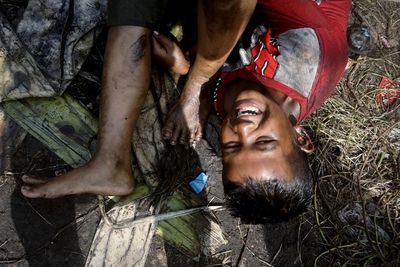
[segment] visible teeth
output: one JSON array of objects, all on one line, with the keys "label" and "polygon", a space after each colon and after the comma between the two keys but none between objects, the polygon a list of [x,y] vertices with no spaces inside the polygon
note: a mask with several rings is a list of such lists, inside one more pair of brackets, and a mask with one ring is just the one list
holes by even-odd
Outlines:
[{"label": "visible teeth", "polygon": [[245,116],[250,115],[251,115],[251,116],[260,114],[261,112],[258,108],[249,106],[250,107],[246,107],[238,110],[237,113],[237,117]]}]

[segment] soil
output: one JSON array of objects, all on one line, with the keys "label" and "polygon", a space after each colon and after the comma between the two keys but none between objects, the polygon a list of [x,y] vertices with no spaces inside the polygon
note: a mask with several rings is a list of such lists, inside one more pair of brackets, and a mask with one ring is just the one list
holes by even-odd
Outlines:
[{"label": "soil", "polygon": [[[66,165],[44,146],[28,135],[14,156],[11,165],[0,179],[0,266],[83,266],[100,219],[100,214],[97,204],[97,197],[90,195],[71,196],[53,200],[27,199],[20,192],[21,176],[25,173],[52,176],[68,170]],[[199,259],[193,259],[185,255],[159,237],[155,235],[146,266],[221,266],[223,262],[228,266],[311,266],[319,251],[317,231],[311,227],[314,223],[312,214],[308,213],[287,223],[283,223],[275,225],[256,226],[240,224],[238,220],[230,216],[228,212],[217,212],[217,217],[229,242],[214,255],[203,256]],[[201,154],[200,161],[207,170],[208,176],[216,178],[220,170],[220,163],[215,164],[216,155],[204,141],[200,146]],[[208,182],[207,194],[208,200],[221,194],[222,185],[218,179],[213,179]],[[205,157],[209,160],[202,161]]]},{"label": "soil", "polygon": [[74,196],[56,200],[26,199],[20,192],[21,177],[23,173],[31,173],[50,176],[66,171],[68,167],[46,148],[29,135],[12,158],[11,165],[0,179],[0,265],[5,266],[83,266],[89,248],[99,220],[96,197],[88,195]]}]

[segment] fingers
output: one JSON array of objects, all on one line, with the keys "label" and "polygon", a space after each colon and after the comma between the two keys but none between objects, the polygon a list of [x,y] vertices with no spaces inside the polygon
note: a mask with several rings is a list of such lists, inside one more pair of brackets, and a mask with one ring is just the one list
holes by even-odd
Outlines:
[{"label": "fingers", "polygon": [[162,129],[162,138],[165,140],[170,140],[172,137],[173,132],[175,125],[174,123],[169,120],[168,119]]},{"label": "fingers", "polygon": [[174,123],[175,122],[167,122],[163,128],[162,131],[162,136],[164,140],[169,140],[171,145],[182,144],[186,144],[187,146],[188,142],[190,146],[194,148],[196,143],[202,138],[202,128],[201,126],[195,127],[192,129],[188,129],[187,127],[183,127]]},{"label": "fingers", "polygon": [[179,137],[180,137],[181,133],[181,129],[180,128],[176,126],[173,133],[171,138],[170,140],[170,144],[172,145],[176,145]]},{"label": "fingers", "polygon": [[187,142],[188,136],[187,131],[186,129],[182,129],[179,140],[179,143],[184,145],[188,143]]},{"label": "fingers", "polygon": [[179,138],[181,135],[181,129],[179,126],[172,122],[167,122],[163,128],[162,131],[162,136],[164,140],[169,140],[171,145],[176,145],[178,142],[178,138],[180,144],[182,140]]},{"label": "fingers", "polygon": [[194,149],[197,143],[198,142],[199,142],[202,137],[202,128],[200,127],[198,127],[194,129],[196,130],[191,131],[189,142],[190,146]]},{"label": "fingers", "polygon": [[188,138],[188,132],[186,128],[185,127],[183,128],[177,125],[167,125],[163,128],[162,132],[162,136],[164,140],[169,140],[171,145],[182,144],[184,145],[187,144]]}]

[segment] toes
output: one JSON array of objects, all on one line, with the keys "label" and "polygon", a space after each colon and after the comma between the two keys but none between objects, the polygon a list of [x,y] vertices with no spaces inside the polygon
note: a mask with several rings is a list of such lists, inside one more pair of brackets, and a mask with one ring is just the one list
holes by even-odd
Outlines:
[{"label": "toes", "polygon": [[45,180],[30,176],[26,175],[23,175],[22,178],[21,178],[24,183],[31,184],[44,184],[46,181]]},{"label": "toes", "polygon": [[32,198],[42,198],[46,197],[46,194],[41,192],[37,190],[36,190],[35,186],[27,185],[23,185],[21,188],[21,192],[25,197]]},{"label": "toes", "polygon": [[202,129],[198,129],[194,137],[194,139],[196,142],[200,141],[200,140],[202,137]]},{"label": "toes", "polygon": [[22,175],[22,179],[25,184],[21,186],[21,192],[25,197],[32,198],[44,198],[46,197],[46,193],[42,192],[42,190],[40,190],[41,186],[42,185],[46,183],[46,180],[26,175]]},{"label": "toes", "polygon": [[158,31],[153,31],[153,37],[164,47],[169,50],[173,49],[175,42],[164,35],[159,33]]}]

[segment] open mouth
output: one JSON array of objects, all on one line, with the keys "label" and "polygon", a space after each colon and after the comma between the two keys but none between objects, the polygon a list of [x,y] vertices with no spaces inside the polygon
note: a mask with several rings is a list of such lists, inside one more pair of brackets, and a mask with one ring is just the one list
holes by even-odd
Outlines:
[{"label": "open mouth", "polygon": [[246,107],[238,108],[236,111],[236,118],[239,118],[245,116],[254,116],[259,115],[263,112],[258,108],[253,106],[244,106]]}]

